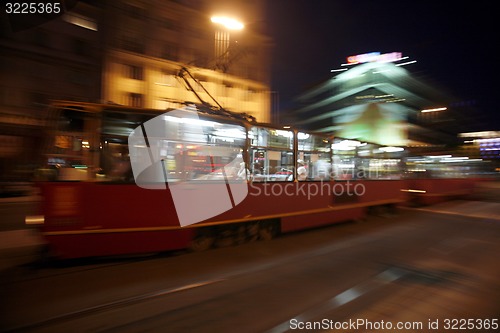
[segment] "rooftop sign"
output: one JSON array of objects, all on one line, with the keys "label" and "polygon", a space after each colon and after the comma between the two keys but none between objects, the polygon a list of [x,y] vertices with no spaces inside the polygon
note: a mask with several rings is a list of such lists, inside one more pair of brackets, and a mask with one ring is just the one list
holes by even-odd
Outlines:
[{"label": "rooftop sign", "polygon": [[357,55],[354,55],[347,57],[347,64],[350,65],[369,62],[392,62],[397,61],[402,59],[402,52],[395,52],[382,54],[379,52],[372,52],[370,53],[361,54]]}]

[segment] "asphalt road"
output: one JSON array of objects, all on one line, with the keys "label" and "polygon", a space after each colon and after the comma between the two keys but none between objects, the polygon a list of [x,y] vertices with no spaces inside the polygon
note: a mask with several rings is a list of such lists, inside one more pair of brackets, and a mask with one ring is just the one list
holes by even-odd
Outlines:
[{"label": "asphalt road", "polygon": [[176,253],[160,256],[121,259],[68,262],[48,267],[20,266],[0,272],[0,327],[5,331],[34,332],[283,332],[287,331],[378,332],[442,332],[469,325],[469,332],[494,332],[500,318],[500,268],[498,257],[500,250],[500,218],[467,214],[467,206],[462,215],[420,210],[401,210],[396,217],[371,217],[363,222],[349,223],[283,236],[268,242],[259,242],[198,253]]}]

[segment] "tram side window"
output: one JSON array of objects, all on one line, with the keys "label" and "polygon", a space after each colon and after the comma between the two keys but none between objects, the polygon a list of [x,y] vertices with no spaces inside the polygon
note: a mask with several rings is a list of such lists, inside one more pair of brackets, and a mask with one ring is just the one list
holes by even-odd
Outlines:
[{"label": "tram side window", "polygon": [[368,161],[366,162],[365,173],[368,179],[401,179],[405,168],[402,159],[405,153],[404,148],[394,147],[385,147],[373,145],[371,152],[372,153]]},{"label": "tram side window", "polygon": [[354,179],[358,178],[357,161],[358,161],[356,151],[357,147],[362,144],[358,141],[354,140],[347,140],[339,138],[335,138],[332,145],[333,156],[332,163],[332,167],[331,176],[336,180],[347,180]]},{"label": "tram side window", "polygon": [[355,170],[356,174],[355,175],[357,179],[378,179],[380,175],[380,171],[379,166],[377,152],[380,146],[375,144],[367,143],[362,143],[356,146],[356,157],[354,161]]},{"label": "tram side window", "polygon": [[[133,176],[147,182],[167,182],[172,183],[179,182],[226,181],[246,179],[247,173],[240,170],[245,167],[243,155],[247,136],[246,129],[241,123],[200,114],[191,109],[186,108],[171,111],[157,116],[141,124],[141,127],[135,128],[133,134],[129,139],[131,153],[132,165],[139,166],[143,169],[135,168],[133,172],[139,172]],[[149,165],[149,160],[154,162]]]},{"label": "tram side window", "polygon": [[280,130],[253,126],[248,134],[251,141],[250,156],[251,161],[250,170],[253,181],[259,182],[270,181],[293,181],[293,175],[294,162],[293,151],[293,131]]},{"label": "tram side window", "polygon": [[360,179],[399,179],[403,170],[401,159],[402,154],[400,150],[395,147],[385,147],[375,144],[360,142],[356,140],[347,140],[339,138],[335,138],[333,145],[332,143],[333,153],[332,174],[334,178],[339,180]]},{"label": "tram side window", "polygon": [[246,139],[246,130],[242,125],[220,122],[207,117],[197,119],[176,117],[167,115],[164,119],[165,134],[163,138],[149,140],[153,154],[163,161],[163,165],[168,182],[191,181],[226,181],[246,178],[246,173],[238,173],[244,161],[243,155]]},{"label": "tram side window", "polygon": [[401,159],[389,158],[372,158],[364,161],[365,173],[367,179],[401,179],[403,170]]},{"label": "tram side window", "polygon": [[102,148],[101,159],[101,166],[98,175],[106,178],[110,180],[132,183],[134,180],[130,160],[128,145],[125,138],[124,140],[113,138],[105,138],[101,144]]},{"label": "tram side window", "polygon": [[[331,149],[329,141],[326,137],[318,135],[299,132],[297,136],[298,142],[298,157],[297,165],[298,163],[297,176],[299,181],[306,180],[327,180],[330,178],[331,168]],[[305,170],[304,174],[298,171],[300,170],[304,170],[298,165],[302,165]]]}]

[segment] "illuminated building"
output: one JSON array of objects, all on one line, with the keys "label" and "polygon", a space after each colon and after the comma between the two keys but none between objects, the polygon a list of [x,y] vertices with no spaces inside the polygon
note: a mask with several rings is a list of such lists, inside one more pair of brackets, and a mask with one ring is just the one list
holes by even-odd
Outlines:
[{"label": "illuminated building", "polygon": [[473,132],[459,133],[459,138],[463,139],[463,144],[461,148],[465,155],[483,159],[490,160],[500,161],[500,131],[481,131],[477,132]]},{"label": "illuminated building", "polygon": [[[103,88],[102,99],[113,103],[164,110],[181,106],[180,102],[188,101],[197,102],[196,97],[176,75],[183,64],[188,64],[192,73],[223,107],[235,112],[245,112],[264,122],[269,121],[270,108],[268,38],[248,27],[238,31],[229,30],[210,20],[211,15],[218,13],[216,4],[222,1],[170,1],[135,1],[133,2],[108,2],[107,6],[106,41],[107,47],[104,52]],[[253,22],[262,10],[262,2],[254,2],[250,5],[243,1],[232,2],[233,6],[242,6],[237,16],[244,22]],[[207,103],[212,101],[199,85],[195,84],[195,90]],[[222,42],[218,36],[225,36]]]},{"label": "illuminated building", "polygon": [[453,98],[442,89],[418,79],[407,70],[405,66],[417,62],[397,52],[384,54],[370,53],[348,57],[347,62],[338,69],[331,70],[333,77],[325,82],[303,93],[297,98],[298,106],[292,113],[294,119],[293,123],[306,129],[333,134],[337,136],[368,141],[387,145],[423,147],[433,146],[440,147],[457,143],[458,127],[465,124],[458,121],[456,111],[445,107],[454,103]]}]

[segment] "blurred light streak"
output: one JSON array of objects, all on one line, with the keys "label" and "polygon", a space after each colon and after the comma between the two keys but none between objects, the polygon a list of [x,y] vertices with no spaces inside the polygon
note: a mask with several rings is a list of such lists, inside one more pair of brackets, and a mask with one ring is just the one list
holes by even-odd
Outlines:
[{"label": "blurred light streak", "polygon": [[97,23],[93,20],[90,18],[79,15],[71,14],[72,13],[68,13],[64,15],[63,19],[67,22],[80,27],[94,31],[98,31]]},{"label": "blurred light streak", "polygon": [[418,61],[414,60],[413,61],[409,61],[404,63],[396,64],[394,65],[397,66],[403,66],[415,63]]},{"label": "blurred light streak", "polygon": [[342,68],[344,69],[333,69],[329,71],[331,72],[337,72],[349,70],[346,68]]},{"label": "blurred light streak", "polygon": [[427,109],[421,110],[422,113],[435,112],[447,110],[447,108],[445,107],[438,107],[440,108]]},{"label": "blurred light streak", "polygon": [[426,191],[424,190],[408,189],[401,189],[402,192],[417,193],[426,193]]}]

